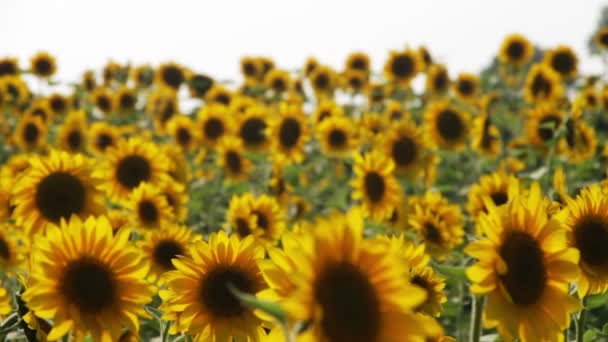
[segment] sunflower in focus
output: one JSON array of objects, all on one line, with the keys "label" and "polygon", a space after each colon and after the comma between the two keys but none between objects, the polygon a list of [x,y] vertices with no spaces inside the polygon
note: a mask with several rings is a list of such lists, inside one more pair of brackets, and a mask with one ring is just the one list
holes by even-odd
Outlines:
[{"label": "sunflower in focus", "polygon": [[92,124],[89,129],[88,134],[88,139],[89,146],[92,151],[97,154],[103,154],[110,148],[116,146],[121,137],[119,132],[119,128],[102,121],[99,121]]},{"label": "sunflower in focus", "polygon": [[194,233],[189,227],[172,224],[162,229],[152,231],[146,235],[144,240],[138,241],[138,245],[144,254],[150,265],[149,277],[152,281],[161,280],[163,274],[176,269],[171,260],[177,259],[178,256],[191,257],[189,253],[190,246],[197,241],[201,240],[201,236]]},{"label": "sunflower in focus", "polygon": [[39,117],[30,115],[22,117],[17,126],[13,138],[20,149],[27,152],[37,150],[44,147],[47,142],[47,127]]},{"label": "sunflower in focus", "polygon": [[473,74],[466,73],[462,73],[458,75],[453,86],[454,87],[454,91],[458,99],[465,102],[470,103],[477,101],[478,93],[480,92],[479,77]]},{"label": "sunflower in focus", "polygon": [[61,219],[67,220],[73,215],[83,218],[93,215],[98,215],[104,212],[103,196],[99,188],[100,179],[93,175],[93,162],[82,155],[71,155],[65,152],[51,151],[51,155],[35,157],[30,160],[30,166],[12,190],[15,208],[13,213],[18,225],[22,226],[30,236],[38,232],[44,231],[49,224],[58,224]]},{"label": "sunflower in focus", "polygon": [[557,47],[545,53],[543,61],[561,76],[562,79],[566,80],[570,80],[576,77],[578,72],[578,59],[576,54],[570,47],[566,46],[557,46]]},{"label": "sunflower in focus", "polygon": [[534,183],[528,196],[520,196],[499,209],[488,201],[488,214],[482,215],[478,222],[481,229],[487,238],[471,242],[465,249],[466,253],[479,260],[465,271],[472,283],[471,290],[476,295],[487,295],[487,301],[484,312],[484,324],[486,328],[496,327],[504,340],[510,340],[519,337],[522,342],[541,341],[556,341],[563,337],[563,330],[570,326],[570,315],[581,308],[580,301],[570,295],[568,282],[576,280],[579,272],[578,268],[579,254],[577,250],[566,245],[566,232],[562,224],[554,218],[549,218],[538,183]]},{"label": "sunflower in focus", "polygon": [[252,166],[252,164],[244,154],[244,148],[241,140],[232,136],[227,136],[221,140],[217,148],[217,163],[224,171],[229,181],[235,181],[237,182],[246,180],[250,176],[249,172]]},{"label": "sunflower in focus", "polygon": [[376,151],[372,151],[364,155],[356,154],[354,158],[354,171],[355,177],[350,184],[354,190],[352,195],[353,199],[362,201],[362,205],[363,213],[373,219],[380,222],[391,215],[396,206],[401,194],[401,190],[397,181],[393,173],[395,165],[391,159]]},{"label": "sunflower in focus", "polygon": [[[472,185],[468,193],[466,209],[473,217],[477,219],[483,214],[488,212],[486,203],[487,199],[491,200],[494,206],[499,207],[508,203],[518,196],[520,192],[520,180],[512,174],[510,174],[503,170],[499,170],[490,174],[482,175],[477,183]],[[481,229],[476,233],[481,234]]]},{"label": "sunflower in focus", "polygon": [[560,99],[564,93],[564,89],[561,83],[560,75],[550,67],[544,64],[534,64],[531,68],[527,75],[524,87],[524,97],[529,103],[548,102]]},{"label": "sunflower in focus", "polygon": [[402,51],[391,51],[389,58],[386,62],[384,68],[384,73],[388,80],[405,86],[409,85],[410,80],[416,76],[423,66],[423,62],[421,62],[420,57],[416,51],[409,49]]},{"label": "sunflower in focus", "polygon": [[174,215],[172,207],[168,203],[166,196],[162,193],[160,189],[146,182],[143,182],[132,191],[127,202],[126,201],[125,207],[130,209],[132,213],[133,223],[133,227],[143,230],[162,229],[168,227],[170,222],[174,221]]},{"label": "sunflower in focus", "polygon": [[180,115],[175,115],[167,124],[167,131],[172,138],[176,145],[180,147],[184,151],[192,151],[197,145],[200,138],[200,134],[190,116]]},{"label": "sunflower in focus", "polygon": [[186,70],[181,66],[172,62],[168,62],[170,63],[161,64],[158,68],[155,73],[155,80],[157,84],[175,91],[179,90],[180,86],[183,84],[186,79]]},{"label": "sunflower in focus", "polygon": [[158,147],[153,143],[137,138],[131,138],[127,140],[119,140],[115,147],[110,147],[106,153],[107,158],[103,167],[97,172],[104,181],[103,188],[110,198],[118,202],[122,202],[126,200],[130,193],[143,182],[147,182],[155,186],[159,186],[168,178],[169,162],[166,156],[162,153],[160,153]]},{"label": "sunflower in focus", "polygon": [[163,276],[168,288],[159,292],[163,302],[160,308],[164,313],[161,319],[173,322],[169,330],[170,335],[185,332],[192,333],[197,341],[214,340],[212,341],[229,340],[257,341],[266,335],[261,325],[261,320],[255,316],[251,310],[244,306],[232,292],[231,287],[248,294],[254,294],[267,287],[257,263],[264,257],[263,250],[257,247],[252,237],[239,239],[237,235],[227,236],[223,231],[211,234],[209,242],[199,241],[187,249],[192,258],[180,256],[172,261],[176,270],[168,272]]},{"label": "sunflower in focus", "polygon": [[43,78],[48,78],[54,75],[57,69],[57,64],[53,56],[46,52],[39,52],[31,58],[30,63],[30,68],[32,73],[37,76]]},{"label": "sunflower in focus", "polygon": [[440,64],[433,64],[427,69],[426,76],[426,93],[433,95],[441,95],[447,93],[450,83],[449,75],[445,66]]},{"label": "sunflower in focus", "polygon": [[282,240],[283,249],[273,249],[269,251],[270,260],[264,260],[259,264],[271,289],[258,293],[260,298],[278,301],[294,319],[310,322],[309,332],[313,341],[387,341],[418,340],[423,341],[425,337],[441,333],[441,327],[432,320],[424,320],[414,313],[414,308],[425,301],[425,291],[409,283],[405,267],[398,267],[402,261],[396,253],[391,253],[387,243],[362,238],[363,218],[361,211],[354,210],[346,215],[335,214],[325,219],[320,219],[314,224],[318,227],[311,235],[297,236],[288,233]]},{"label": "sunflower in focus", "polygon": [[431,143],[440,148],[450,150],[457,151],[461,150],[465,147],[469,133],[470,119],[470,115],[457,109],[447,101],[438,101],[430,104],[424,112],[424,125],[425,133]]},{"label": "sunflower in focus", "polygon": [[124,327],[138,335],[139,329],[138,317],[149,317],[143,306],[152,300],[153,290],[144,280],[148,270],[140,251],[129,243],[130,230],[121,230],[114,236],[109,221],[103,216],[96,218],[91,217],[84,221],[73,215],[68,222],[63,221],[60,227],[54,226],[49,227],[47,234],[36,241],[32,253],[32,262],[28,286],[23,294],[23,298],[31,311],[38,317],[53,320],[55,324],[48,335],[48,340],[57,340],[71,331],[77,340],[89,335],[96,341],[118,340]]},{"label": "sunflower in focus", "polygon": [[565,118],[565,113],[551,105],[545,104],[541,104],[530,110],[528,119],[526,122],[526,133],[528,141],[535,146],[544,146],[554,138],[558,129],[564,124]]},{"label": "sunflower in focus", "polygon": [[520,34],[511,34],[505,38],[501,45],[498,56],[498,59],[503,63],[515,66],[522,66],[528,63],[532,59],[534,52],[534,48],[531,42],[527,38]]},{"label": "sunflower in focus", "polygon": [[472,142],[471,144],[474,150],[486,157],[492,159],[496,158],[502,151],[502,141],[500,132],[497,126],[493,124],[489,116],[484,112],[474,119],[472,131]]},{"label": "sunflower in focus", "polygon": [[87,123],[85,111],[74,111],[69,114],[61,127],[60,127],[57,138],[57,143],[58,147],[71,153],[84,153],[87,145]]},{"label": "sunflower in focus", "polygon": [[329,157],[338,158],[350,156],[355,149],[358,143],[358,136],[351,118],[344,116],[336,116],[324,120],[317,128],[318,139],[320,143],[322,152]]},{"label": "sunflower in focus", "polygon": [[237,118],[236,133],[243,143],[244,148],[248,151],[253,151],[257,152],[266,150],[270,143],[270,139],[267,135],[267,129],[269,126],[269,113],[267,108],[261,105],[257,105],[250,108],[242,115]]}]

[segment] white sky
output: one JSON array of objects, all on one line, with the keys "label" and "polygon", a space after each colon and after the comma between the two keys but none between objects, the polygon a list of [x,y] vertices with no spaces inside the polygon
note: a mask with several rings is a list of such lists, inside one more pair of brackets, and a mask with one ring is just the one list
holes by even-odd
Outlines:
[{"label": "white sky", "polygon": [[492,1],[488,0],[350,1],[313,0],[297,1],[280,0],[206,1],[148,1],[109,0],[95,1],[0,0],[0,56],[9,55],[19,57],[25,67],[30,55],[42,48],[57,56],[60,64],[59,79],[68,80],[78,77],[84,68],[100,68],[110,57],[120,62],[153,63],[173,60],[220,79],[237,78],[239,57],[246,54],[266,55],[274,58],[279,67],[294,69],[302,65],[307,56],[313,55],[323,62],[340,68],[349,51],[362,50],[370,54],[375,69],[380,69],[390,49],[426,44],[435,58],[447,64],[452,75],[462,71],[477,71],[489,62],[504,36],[512,32],[520,32],[545,48],[564,43],[574,48],[581,58],[583,70],[600,70],[599,61],[588,58],[586,43],[588,36],[595,28],[602,6],[608,4],[606,0],[527,0]]}]

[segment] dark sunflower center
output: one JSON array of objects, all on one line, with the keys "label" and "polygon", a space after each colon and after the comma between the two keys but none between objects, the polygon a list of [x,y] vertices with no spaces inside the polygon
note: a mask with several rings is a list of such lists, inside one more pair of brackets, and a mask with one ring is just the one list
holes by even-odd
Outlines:
[{"label": "dark sunflower center", "polygon": [[447,73],[443,70],[436,74],[433,80],[433,84],[435,91],[442,92],[447,88],[448,82],[448,78]]},{"label": "dark sunflower center", "polygon": [[335,148],[339,148],[344,146],[346,144],[347,138],[347,137],[344,131],[340,129],[334,129],[330,132],[328,140],[329,141],[329,145]]},{"label": "dark sunflower center", "polygon": [[184,75],[181,69],[175,66],[169,66],[162,69],[162,76],[165,83],[170,87],[176,89],[181,85],[184,80]]},{"label": "dark sunflower center", "polygon": [[161,110],[161,122],[165,123],[166,122],[173,117],[176,111],[176,104],[172,101],[174,100],[167,100],[164,104]]},{"label": "dark sunflower center", "polygon": [[[544,141],[548,141],[553,139],[555,131],[561,122],[561,118],[557,116],[553,115],[547,115],[540,120],[539,125],[537,132],[540,138]],[[547,125],[552,126],[547,128]]]},{"label": "dark sunflower center", "polygon": [[594,107],[596,106],[598,101],[597,100],[596,96],[593,94],[587,94],[586,99],[587,103],[592,107]]},{"label": "dark sunflower center", "polygon": [[404,136],[398,140],[393,143],[392,148],[392,155],[393,159],[398,166],[406,166],[411,164],[416,159],[417,151],[416,145],[412,139],[408,137]]},{"label": "dark sunflower center", "polygon": [[474,88],[474,83],[470,80],[466,79],[468,80],[460,80],[458,83],[458,89],[459,93],[465,96],[469,96],[473,94]]},{"label": "dark sunflower center", "polygon": [[132,110],[135,106],[135,98],[133,94],[127,93],[121,95],[119,100],[120,106],[123,110]]},{"label": "dark sunflower center", "polygon": [[83,138],[82,134],[79,130],[75,130],[71,132],[70,132],[67,137],[67,142],[69,146],[70,149],[74,151],[77,150],[81,149],[82,142]]},{"label": "dark sunflower center", "polygon": [[5,260],[9,260],[11,255],[9,246],[7,242],[4,238],[0,238],[0,258]]},{"label": "dark sunflower center", "polygon": [[243,64],[242,68],[243,72],[246,76],[251,77],[255,76],[257,73],[257,69],[253,63],[247,62]]},{"label": "dark sunflower center", "polygon": [[608,249],[605,247],[608,246],[608,222],[600,217],[590,216],[581,219],[577,224],[574,230],[575,243],[581,254],[581,259],[587,264],[591,266],[600,266],[608,263]]},{"label": "dark sunflower center", "polygon": [[0,61],[0,78],[1,76],[12,75],[16,75],[18,70],[17,65],[11,61],[9,60],[3,60],[5,61]]},{"label": "dark sunflower center", "polygon": [[318,120],[317,120],[319,123],[323,121],[325,119],[331,116],[331,114],[329,110],[324,110],[322,111],[321,111],[318,117]]},{"label": "dark sunflower center", "polygon": [[320,73],[314,78],[314,82],[315,88],[323,90],[324,89],[328,88],[329,84],[329,75],[328,75],[325,73]]},{"label": "dark sunflower center", "polygon": [[375,288],[366,275],[356,266],[350,263],[344,262],[326,266],[314,283],[314,294],[316,301],[320,304],[322,312],[321,328],[324,336],[330,341],[340,342],[345,341],[361,342],[374,341],[380,333],[381,325],[380,302]]},{"label": "dark sunflower center", "polygon": [[395,110],[390,113],[390,119],[394,121],[397,121],[403,118],[403,112],[400,110]]},{"label": "dark sunflower center", "polygon": [[425,239],[431,242],[438,244],[440,244],[442,241],[441,233],[439,229],[431,222],[426,222],[424,225],[424,231]]},{"label": "dark sunflower center", "polygon": [[273,80],[272,84],[272,88],[277,92],[284,92],[286,89],[286,82],[281,78],[277,78]]},{"label": "dark sunflower center", "polygon": [[502,191],[498,191],[500,192],[495,192],[490,195],[491,198],[496,206],[499,206],[504,204],[508,202],[508,194]]},{"label": "dark sunflower center", "polygon": [[506,236],[499,250],[499,254],[507,266],[507,270],[506,274],[500,276],[501,281],[515,304],[522,305],[530,305],[536,303],[541,297],[545,287],[547,278],[546,270],[543,257],[543,252],[535,238],[528,233],[521,231],[510,231]]},{"label": "dark sunflower center", "polygon": [[40,133],[38,128],[35,124],[31,123],[28,123],[25,127],[24,129],[23,136],[26,143],[31,145],[37,142]]},{"label": "dark sunflower center", "polygon": [[391,64],[391,68],[392,74],[399,78],[408,78],[412,76],[415,70],[414,69],[415,65],[413,60],[410,56],[404,55],[400,55],[395,57]]},{"label": "dark sunflower center", "polygon": [[552,68],[561,74],[566,75],[574,71],[575,66],[575,62],[573,57],[570,53],[564,52],[560,52],[553,55],[551,62]]},{"label": "dark sunflower center", "polygon": [[248,223],[246,219],[242,218],[238,218],[235,223],[237,232],[240,237],[243,238],[251,234],[251,230]]},{"label": "dark sunflower center", "polygon": [[258,146],[263,144],[266,139],[264,131],[266,127],[266,123],[260,118],[250,118],[243,123],[240,128],[240,136],[247,146]]},{"label": "dark sunflower center", "polygon": [[63,112],[66,108],[67,107],[66,103],[64,99],[60,97],[52,97],[49,102],[50,106],[54,112],[59,113]]},{"label": "dark sunflower center", "polygon": [[111,135],[103,133],[102,133],[96,136],[95,143],[96,147],[102,151],[103,151],[108,147],[112,145],[113,145],[114,141]]},{"label": "dark sunflower center", "polygon": [[351,61],[351,69],[365,71],[367,71],[368,67],[367,61],[363,58],[356,58]]},{"label": "dark sunflower center", "polygon": [[68,265],[64,274],[60,281],[60,290],[63,296],[71,303],[77,306],[81,312],[89,314],[96,314],[111,306],[115,303],[118,294],[114,277],[112,273],[106,266],[91,258],[86,257],[79,260],[73,261]]},{"label": "dark sunflower center", "polygon": [[231,101],[231,98],[229,94],[225,93],[221,93],[217,95],[216,94],[214,101],[224,105],[229,105]]},{"label": "dark sunflower center", "polygon": [[116,175],[118,181],[125,187],[132,189],[138,186],[141,182],[149,180],[151,176],[151,167],[149,161],[143,157],[138,155],[131,155],[122,159],[118,164]]},{"label": "dark sunflower center", "polygon": [[192,141],[192,136],[190,132],[187,128],[183,127],[181,127],[177,129],[176,134],[176,139],[179,145],[186,146]]},{"label": "dark sunflower center", "polygon": [[427,280],[419,275],[416,275],[409,281],[413,284],[418,286],[423,289],[427,290],[429,286]]},{"label": "dark sunflower center", "polygon": [[217,118],[209,118],[205,123],[204,128],[204,132],[206,137],[212,140],[214,140],[218,138],[223,135],[225,129],[224,126],[223,121]]},{"label": "dark sunflower center", "polygon": [[374,171],[371,171],[365,174],[364,181],[365,192],[370,201],[375,203],[381,201],[385,194],[386,187],[384,179],[381,175]]},{"label": "dark sunflower center", "polygon": [[541,73],[537,73],[533,79],[533,81],[531,87],[532,94],[537,97],[545,97],[549,95],[551,93],[552,85],[549,80],[547,80]]},{"label": "dark sunflower center", "polygon": [[445,109],[439,113],[437,120],[437,126],[439,133],[443,139],[450,141],[455,141],[460,139],[464,132],[465,127],[463,122],[458,114],[453,110],[449,109]]},{"label": "dark sunflower center", "polygon": [[31,114],[34,116],[39,117],[45,122],[48,116],[46,111],[42,108],[36,108],[32,110]]},{"label": "dark sunflower center", "polygon": [[265,213],[258,210],[256,210],[252,212],[257,218],[257,225],[264,230],[267,230],[269,227],[270,229],[270,221],[266,214]]},{"label": "dark sunflower center", "polygon": [[297,144],[301,134],[301,130],[300,123],[296,119],[290,118],[286,118],[282,123],[279,130],[279,139],[282,146],[286,148],[293,148]]},{"label": "dark sunflower center", "polygon": [[249,274],[245,271],[232,266],[217,266],[216,268],[209,271],[202,282],[200,290],[200,298],[202,303],[213,316],[224,318],[229,318],[238,316],[246,312],[247,309],[241,303],[237,297],[235,297],[229,287],[232,286],[241,292],[252,294],[256,287],[254,281]]},{"label": "dark sunflower center", "polygon": [[159,211],[155,203],[149,200],[142,200],[138,205],[138,215],[142,221],[148,224],[152,224],[156,223],[159,218]]},{"label": "dark sunflower center", "polygon": [[525,48],[523,43],[518,41],[514,41],[516,42],[511,42],[508,46],[506,52],[510,59],[515,61],[519,60],[524,56]]},{"label": "dark sunflower center", "polygon": [[52,71],[52,65],[50,60],[46,58],[43,58],[36,60],[34,67],[37,74],[44,75],[49,75]]},{"label": "dark sunflower center", "polygon": [[55,172],[48,175],[40,181],[36,189],[35,200],[36,206],[42,215],[48,220],[53,222],[57,222],[62,218],[68,219],[73,214],[78,214],[85,208],[86,191],[85,186],[78,177],[66,172]]},{"label": "dark sunflower center", "polygon": [[183,255],[184,251],[181,245],[177,242],[173,240],[165,240],[157,243],[154,250],[154,261],[163,268],[167,270],[175,269],[171,261],[174,258],[179,255]]},{"label": "dark sunflower center", "polygon": [[229,170],[234,173],[240,173],[242,169],[242,163],[241,158],[238,152],[232,150],[227,152],[226,153],[225,157],[226,165],[227,165]]},{"label": "dark sunflower center", "polygon": [[350,77],[349,82],[350,87],[354,89],[359,89],[363,85],[363,81],[362,80],[359,76],[355,75],[354,75]]},{"label": "dark sunflower center", "polygon": [[599,38],[600,43],[605,47],[608,46],[608,33],[602,33]]},{"label": "dark sunflower center", "polygon": [[99,108],[101,110],[105,112],[109,111],[111,107],[111,101],[108,97],[104,96],[99,96],[97,99],[97,105]]}]

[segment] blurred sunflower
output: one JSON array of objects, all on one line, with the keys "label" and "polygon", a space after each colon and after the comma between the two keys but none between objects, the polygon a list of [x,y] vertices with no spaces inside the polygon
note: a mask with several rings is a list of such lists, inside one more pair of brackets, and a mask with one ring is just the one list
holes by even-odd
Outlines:
[{"label": "blurred sunflower", "polygon": [[135,108],[137,101],[137,95],[135,90],[125,86],[121,86],[113,95],[114,104],[113,106],[119,113],[124,114],[129,114],[133,112]]},{"label": "blurred sunflower", "polygon": [[416,76],[419,71],[421,71],[423,65],[417,52],[411,49],[407,49],[403,51],[391,51],[389,57],[384,66],[384,73],[388,80],[405,86],[409,85],[410,80]]},{"label": "blurred sunflower", "polygon": [[86,70],[82,75],[82,87],[83,87],[85,91],[90,92],[97,88],[97,83],[95,73],[91,70]]},{"label": "blurred sunflower", "polygon": [[212,78],[204,74],[191,74],[188,79],[188,86],[191,96],[195,98],[204,99],[208,91],[213,87],[214,81]]},{"label": "blurred sunflower", "polygon": [[10,276],[14,275],[20,270],[26,266],[26,257],[29,253],[29,249],[24,236],[14,226],[7,222],[0,222],[0,271],[1,271]]},{"label": "blurred sunflower", "polygon": [[51,108],[50,108],[48,100],[44,99],[39,99],[32,102],[27,109],[25,115],[30,115],[35,117],[39,117],[43,123],[47,125],[52,124],[54,118],[54,114]]},{"label": "blurred sunflower", "polygon": [[57,69],[57,64],[53,56],[46,52],[39,52],[31,58],[30,63],[30,68],[32,73],[37,76],[43,78],[48,78],[54,75]]},{"label": "blurred sunflower", "polygon": [[424,128],[427,139],[437,147],[444,149],[456,151],[462,150],[465,146],[469,135],[470,115],[459,110],[446,101],[438,101],[430,104],[424,112]]},{"label": "blurred sunflower", "polygon": [[304,147],[309,138],[309,131],[306,117],[302,109],[299,105],[289,105],[286,103],[282,103],[279,111],[279,115],[275,120],[271,120],[269,130],[268,136],[272,137],[272,142],[273,152],[288,161],[300,163],[304,158],[305,154]]},{"label": "blurred sunflower", "polygon": [[318,98],[331,98],[333,94],[334,90],[336,86],[336,78],[335,71],[329,67],[322,65],[318,65],[314,70],[309,77],[312,87],[315,93]]},{"label": "blurred sunflower", "polygon": [[21,77],[17,76],[7,76],[0,78],[0,93],[5,94],[4,103],[13,106],[23,106],[27,102],[30,97],[30,91],[27,84]]},{"label": "blurred sunflower", "polygon": [[578,59],[575,52],[569,47],[560,45],[553,49],[545,53],[543,61],[548,65],[561,76],[562,79],[566,80],[570,80],[576,77],[578,72]]},{"label": "blurred sunflower", "polygon": [[480,90],[479,79],[476,75],[468,73],[462,73],[458,75],[453,86],[457,98],[464,102],[471,103],[477,101]]},{"label": "blurred sunflower", "polygon": [[345,62],[345,70],[353,70],[362,72],[366,74],[370,72],[371,64],[369,55],[363,52],[354,52],[349,54]]},{"label": "blurred sunflower", "polygon": [[204,145],[211,146],[217,145],[221,138],[231,133],[233,129],[233,123],[226,106],[219,104],[213,104],[211,105],[204,106],[198,111],[197,118],[197,125],[201,140]]},{"label": "blurred sunflower", "polygon": [[360,142],[364,144],[368,144],[372,146],[377,144],[381,137],[383,132],[387,129],[389,124],[388,119],[384,116],[378,113],[368,112],[363,113],[357,125],[359,129],[359,134]]},{"label": "blurred sunflower", "polygon": [[103,87],[99,87],[94,89],[92,93],[92,101],[95,106],[103,113],[107,115],[113,112],[114,108],[114,101],[112,93],[108,88]]},{"label": "blurred sunflower", "polygon": [[292,85],[292,81],[291,77],[287,71],[278,69],[273,69],[266,74],[264,78],[264,83],[268,89],[270,89],[276,94],[282,94],[286,92],[291,89]]},{"label": "blurred sunflower", "polygon": [[397,124],[393,125],[385,132],[385,136],[382,143],[384,154],[393,160],[395,167],[395,174],[400,175],[405,175],[411,178],[418,176],[420,170],[421,164],[424,160],[425,148],[421,131],[412,120],[403,120]]},{"label": "blurred sunflower", "polygon": [[565,124],[565,137],[561,139],[558,145],[558,151],[568,157],[568,161],[572,163],[577,163],[585,161],[595,156],[597,148],[598,142],[595,129],[583,120],[575,118],[569,118]]},{"label": "blurred sunflower", "polygon": [[145,65],[140,65],[132,69],[130,73],[131,79],[134,81],[137,88],[148,88],[153,84],[155,73],[154,69],[149,64],[143,64]]},{"label": "blurred sunflower", "polygon": [[257,105],[250,108],[242,115],[237,118],[236,131],[237,135],[243,143],[244,148],[248,151],[257,151],[255,152],[264,151],[269,146],[270,140],[266,133],[269,126],[269,113],[267,108],[261,105]]},{"label": "blurred sunflower", "polygon": [[180,256],[172,261],[176,270],[167,272],[164,277],[169,289],[159,291],[160,296],[164,301],[160,308],[164,313],[161,319],[173,322],[169,330],[171,334],[186,332],[193,334],[197,341],[210,340],[259,340],[266,335],[261,325],[261,320],[255,316],[251,310],[244,306],[233,293],[232,288],[248,294],[254,294],[264,289],[266,285],[258,267],[258,261],[264,257],[263,250],[256,246],[252,237],[240,240],[237,235],[227,236],[223,231],[211,234],[208,242],[198,241],[186,251],[193,257]]},{"label": "blurred sunflower", "polygon": [[472,282],[471,291],[478,295],[487,295],[487,302],[484,312],[484,326],[488,328],[496,327],[503,339],[510,340],[519,337],[522,342],[541,341],[557,341],[563,337],[563,330],[570,326],[570,315],[581,308],[580,301],[569,294],[568,282],[576,279],[579,273],[577,265],[579,258],[578,250],[567,247],[565,232],[562,225],[555,219],[549,219],[539,185],[534,183],[528,196],[516,198],[505,206],[498,208],[488,201],[488,214],[480,216],[479,226],[488,238],[469,243],[464,251],[479,261],[465,271]]},{"label": "blurred sunflower", "polygon": [[68,222],[63,221],[60,227],[55,226],[49,227],[47,234],[36,241],[32,253],[32,262],[29,283],[22,297],[29,308],[37,317],[54,320],[54,325],[48,336],[48,340],[57,340],[72,331],[76,339],[82,339],[89,334],[96,341],[118,340],[124,327],[138,335],[139,329],[138,317],[149,317],[142,306],[150,302],[154,291],[144,280],[149,268],[143,262],[141,252],[129,243],[130,230],[121,230],[114,237],[109,221],[104,217],[95,218],[91,217],[84,222],[74,215]]},{"label": "blurred sunflower", "polygon": [[471,134],[472,136],[472,142],[471,144],[474,150],[486,157],[492,159],[496,158],[502,151],[502,140],[498,127],[492,123],[488,115],[485,112],[475,117]]},{"label": "blurred sunflower", "polygon": [[160,191],[161,191],[170,207],[172,208],[176,221],[181,223],[186,219],[188,212],[188,208],[189,198],[187,188],[182,184],[172,179],[165,182],[159,186]]},{"label": "blurred sunflower", "polygon": [[231,103],[234,96],[234,94],[224,87],[218,84],[213,84],[209,90],[205,93],[205,99],[206,103],[211,104],[220,104],[226,106],[230,106]]},{"label": "blurred sunflower", "polygon": [[564,124],[565,118],[565,113],[553,106],[548,104],[540,104],[529,111],[528,118],[526,122],[526,135],[528,140],[532,145],[539,146],[544,146],[555,137],[558,129]]},{"label": "blurred sunflower", "polygon": [[[466,209],[475,220],[483,214],[488,212],[486,201],[491,200],[494,206],[499,207],[508,203],[518,196],[520,192],[520,180],[512,174],[510,174],[503,170],[500,170],[486,175],[482,175],[477,183],[472,185],[467,195],[467,202]],[[477,233],[479,234],[484,233],[478,228]]]},{"label": "blurred sunflower", "polygon": [[188,152],[192,151],[198,144],[200,138],[200,134],[190,116],[182,115],[175,115],[167,124],[167,130],[176,145],[180,147],[183,151]]},{"label": "blurred sunflower", "polygon": [[395,122],[399,122],[403,120],[410,120],[411,116],[400,102],[392,100],[387,103],[383,112],[383,115],[390,121]]},{"label": "blurred sunflower", "polygon": [[162,134],[165,132],[166,126],[170,119],[179,112],[179,101],[175,93],[164,88],[161,88],[151,93],[146,102],[145,111],[153,116],[156,130]]},{"label": "blurred sunflower", "polygon": [[235,181],[237,182],[246,180],[251,175],[249,174],[252,164],[244,154],[244,147],[241,140],[232,136],[227,136],[221,140],[217,148],[217,164],[223,169],[226,176],[229,181]]},{"label": "blurred sunflower", "polygon": [[317,105],[313,113],[312,117],[312,121],[315,126],[317,126],[326,119],[331,117],[338,116],[344,116],[344,111],[342,107],[335,103],[334,99],[327,99],[325,100],[321,100]]},{"label": "blurred sunflower", "polygon": [[13,203],[15,207],[13,214],[18,224],[31,236],[39,232],[44,232],[47,226],[52,223],[57,224],[63,219],[67,220],[72,216],[77,216],[83,219],[91,215],[99,215],[105,211],[103,200],[103,195],[99,188],[100,179],[93,175],[93,162],[80,154],[72,155],[65,152],[51,151],[50,156],[35,156],[29,161],[31,165],[13,188]]},{"label": "blurred sunflower", "polygon": [[342,87],[346,90],[353,93],[359,93],[366,87],[368,79],[367,78],[367,74],[361,71],[357,70],[348,70],[342,75],[343,83]]},{"label": "blurred sunflower", "polygon": [[449,76],[445,65],[435,64],[430,66],[427,70],[426,75],[426,92],[431,95],[441,95],[447,93],[450,82]]},{"label": "blurred sunflower", "polygon": [[320,143],[322,152],[329,157],[338,158],[350,156],[355,149],[358,143],[357,133],[354,126],[355,126],[350,118],[345,116],[332,116],[332,117],[325,119],[317,128],[318,139]]},{"label": "blurred sunflower", "polygon": [[254,81],[258,80],[262,72],[263,65],[262,65],[261,61],[254,57],[246,56],[240,59],[240,69],[241,73],[246,80]]},{"label": "blurred sunflower", "polygon": [[121,137],[120,138],[119,128],[102,121],[99,121],[92,124],[89,129],[88,134],[88,140],[90,149],[97,154],[103,154],[110,148],[116,146]]},{"label": "blurred sunflower", "polygon": [[181,66],[173,62],[169,62],[160,65],[154,74],[156,83],[167,88],[177,91],[186,79],[186,73],[185,69]]},{"label": "blurred sunflower", "polygon": [[163,229],[169,226],[170,222],[174,221],[174,216],[172,208],[169,204],[166,197],[160,189],[146,182],[141,182],[132,192],[124,206],[132,211],[133,227],[144,230],[157,229]]},{"label": "blurred sunflower", "polygon": [[47,140],[47,127],[38,116],[27,115],[22,117],[17,126],[13,138],[19,148],[24,151],[33,151],[45,147]]},{"label": "blurred sunflower", "polygon": [[608,49],[608,27],[603,27],[596,33],[594,38],[594,42],[596,46],[603,50]]},{"label": "blurred sunflower", "polygon": [[17,58],[7,57],[3,57],[1,58],[0,59],[0,78],[2,78],[6,76],[17,76],[19,73],[19,65],[18,60]]},{"label": "blurred sunflower", "polygon": [[397,181],[393,173],[395,165],[391,159],[376,151],[372,151],[364,155],[356,154],[354,158],[354,170],[355,178],[349,183],[354,190],[352,195],[353,199],[362,201],[361,205],[363,210],[364,215],[380,222],[391,215],[396,206],[401,194],[401,190]]},{"label": "blurred sunflower", "polygon": [[66,118],[66,119],[59,129],[57,137],[57,144],[60,149],[73,153],[84,153],[87,146],[87,124],[86,113],[83,111],[72,111]]},{"label": "blurred sunflower", "polygon": [[564,93],[564,89],[561,83],[559,74],[550,67],[544,64],[534,64],[531,68],[527,75],[524,87],[524,97],[529,103],[548,102],[560,99]]},{"label": "blurred sunflower", "polygon": [[66,97],[58,93],[53,93],[47,98],[47,102],[49,107],[52,111],[55,116],[63,115],[67,112],[70,107],[70,103]]},{"label": "blurred sunflower", "polygon": [[534,52],[534,48],[531,42],[527,38],[520,34],[511,34],[506,37],[502,43],[499,51],[498,58],[502,63],[518,66],[522,66],[528,63],[532,59]]},{"label": "blurred sunflower", "polygon": [[12,312],[12,299],[9,291],[3,286],[1,280],[0,283],[0,317],[5,318],[8,314]]},{"label": "blurred sunflower", "polygon": [[231,233],[236,234],[241,238],[244,238],[250,236],[257,236],[253,233],[259,231],[257,224],[257,217],[253,212],[253,203],[254,199],[253,195],[249,193],[246,193],[242,195],[233,195],[230,201],[226,216],[227,227],[230,228]]},{"label": "blurred sunflower", "polygon": [[305,76],[310,77],[312,74],[320,65],[319,61],[314,57],[308,57],[306,61],[305,62],[303,69],[304,73]]}]

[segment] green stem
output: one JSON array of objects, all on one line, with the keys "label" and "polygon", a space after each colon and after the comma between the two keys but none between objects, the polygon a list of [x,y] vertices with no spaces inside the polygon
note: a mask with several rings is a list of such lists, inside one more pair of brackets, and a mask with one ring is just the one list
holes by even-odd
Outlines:
[{"label": "green stem", "polygon": [[587,303],[587,297],[584,297],[582,303],[583,303],[583,307],[580,312],[577,319],[576,320],[576,337],[577,335],[576,341],[578,342],[582,342],[584,337],[586,321],[587,311],[585,307]]},{"label": "green stem", "polygon": [[472,307],[473,307],[470,336],[470,342],[479,342],[481,337],[482,325],[481,323],[485,297],[479,297],[473,295],[472,297],[473,303]]}]

